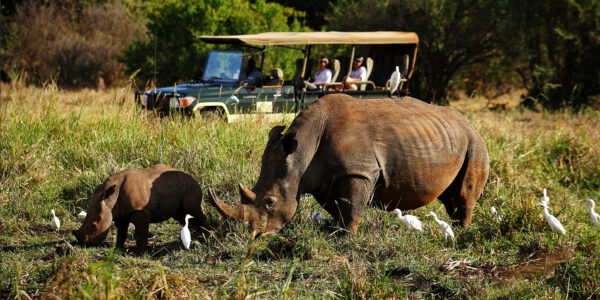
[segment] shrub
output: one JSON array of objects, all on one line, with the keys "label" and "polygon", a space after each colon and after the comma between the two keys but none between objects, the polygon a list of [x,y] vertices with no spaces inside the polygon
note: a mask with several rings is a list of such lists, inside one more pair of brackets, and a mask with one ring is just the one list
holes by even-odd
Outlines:
[{"label": "shrub", "polygon": [[[202,2],[192,1],[177,1],[172,0],[149,5],[146,14],[149,20],[146,40],[140,40],[131,44],[125,53],[123,60],[127,66],[127,73],[132,73],[141,68],[138,75],[142,85],[153,78],[156,70],[158,85],[170,85],[182,80],[197,79],[201,77],[207,53],[214,45],[207,44],[197,39],[197,35],[212,35],[245,34],[273,31],[303,31],[307,29],[297,20],[304,15],[280,4],[261,1],[233,0],[235,1],[215,0]],[[286,55],[290,50],[283,51],[277,48],[266,50],[274,52],[268,54],[268,58],[275,58],[270,63],[284,70],[285,75],[293,73],[294,61]],[[266,65],[265,69],[271,66]]]},{"label": "shrub", "polygon": [[124,48],[139,35],[144,32],[143,24],[129,16],[126,7],[119,2],[112,2],[104,4],[79,5],[68,1],[51,2],[47,4],[41,4],[37,1],[30,0],[17,5],[16,12],[5,26],[8,36],[8,42],[4,55],[5,60],[4,71],[14,76],[19,73],[27,73],[27,79],[33,83],[40,84],[51,79],[56,79],[59,85],[65,87],[95,87],[100,81],[109,86],[123,78],[123,66],[117,59]]}]

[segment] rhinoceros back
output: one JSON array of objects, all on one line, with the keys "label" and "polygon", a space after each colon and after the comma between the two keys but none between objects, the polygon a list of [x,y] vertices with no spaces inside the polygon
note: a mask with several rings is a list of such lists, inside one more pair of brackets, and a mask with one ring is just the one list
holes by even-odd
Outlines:
[{"label": "rhinoceros back", "polygon": [[378,181],[373,200],[377,205],[389,208],[412,209],[426,204],[439,196],[454,181],[464,164],[467,153],[475,147],[486,158],[482,165],[487,164],[487,151],[481,137],[461,115],[451,108],[431,105],[412,98],[363,100],[341,95],[327,98],[325,97],[317,102],[327,113],[326,126],[315,159],[326,162],[328,170],[322,170],[338,177],[344,174],[360,174]]}]

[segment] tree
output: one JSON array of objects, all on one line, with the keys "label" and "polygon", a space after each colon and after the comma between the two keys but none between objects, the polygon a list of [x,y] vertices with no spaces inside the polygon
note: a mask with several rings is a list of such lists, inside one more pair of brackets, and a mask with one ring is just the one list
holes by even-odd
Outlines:
[{"label": "tree", "polygon": [[511,30],[517,38],[507,47],[503,47],[504,52],[513,59],[517,70],[528,92],[524,102],[526,106],[532,106],[536,100],[548,108],[558,108],[566,106],[580,107],[590,103],[593,97],[600,94],[600,60],[598,56],[600,49],[600,1],[594,0],[554,0],[548,2],[540,3],[533,1],[515,1],[511,6]]},{"label": "tree", "polygon": [[144,29],[127,13],[127,9],[120,2],[96,3],[91,4],[75,1],[54,1],[48,4],[41,4],[40,1],[29,0],[16,5],[15,12],[2,27],[6,33],[2,50],[3,63],[2,67],[5,72],[15,75],[21,72],[26,73],[29,81],[40,84],[51,79],[56,79],[58,84],[64,87],[95,87],[100,79],[108,85],[121,79],[123,65],[116,60],[125,47]]},{"label": "tree", "polygon": [[[205,35],[244,34],[271,31],[295,31],[306,30],[297,19],[304,16],[291,8],[284,7],[275,3],[267,3],[263,0],[252,2],[245,0],[211,0],[202,2],[189,0],[182,1],[168,0],[161,3],[154,3],[147,9],[148,25],[148,37],[144,40],[140,40],[132,44],[126,52],[123,61],[127,64],[129,74],[140,68],[139,78],[147,81],[154,77],[154,68],[156,68],[157,78],[161,85],[171,85],[181,80],[201,78],[203,67],[208,51],[214,47],[198,40],[196,36]],[[272,62],[285,69],[291,68],[294,63],[282,55],[272,55],[276,61]],[[272,49],[276,52],[281,50]]]},{"label": "tree", "polygon": [[475,0],[432,0],[412,1],[392,0],[383,2],[366,0],[339,0],[329,17],[332,29],[365,31],[381,30],[413,31],[420,35],[420,42],[416,68],[413,78],[411,89],[416,96],[426,100],[441,103],[446,102],[446,88],[455,74],[469,66],[482,63],[497,55],[496,48],[501,39],[493,33],[501,26],[504,15],[501,7],[503,1]]},{"label": "tree", "polygon": [[313,29],[318,30],[327,25],[326,14],[333,5],[335,5],[336,0],[276,0],[275,2],[279,3],[286,6],[292,7],[298,10],[306,12],[306,21],[307,25]]}]

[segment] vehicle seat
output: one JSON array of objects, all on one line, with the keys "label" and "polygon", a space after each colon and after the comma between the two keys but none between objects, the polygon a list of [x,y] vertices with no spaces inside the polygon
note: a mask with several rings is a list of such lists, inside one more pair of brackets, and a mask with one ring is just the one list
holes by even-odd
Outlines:
[{"label": "vehicle seat", "polygon": [[[366,73],[366,81],[368,81],[372,71],[374,63],[373,59],[371,57],[367,57],[365,61]],[[361,84],[359,88],[362,92],[363,91],[366,89],[367,84],[365,83],[366,84]]]},{"label": "vehicle seat", "polygon": [[332,72],[332,75],[331,82],[336,82],[340,72],[340,67],[341,65],[339,60],[337,59],[332,59],[329,64],[329,67]]},{"label": "vehicle seat", "polygon": [[[328,88],[333,87],[334,87],[333,90],[337,90],[338,88],[340,91],[343,84],[342,82],[337,80],[341,80],[341,78],[338,78],[342,69],[346,69],[348,57],[344,58],[344,57],[339,56],[329,62],[329,66],[332,71],[332,78],[331,82],[325,85],[324,88],[329,91],[332,91]],[[347,73],[349,74],[351,70]]]},{"label": "vehicle seat", "polygon": [[264,86],[282,86],[284,81],[283,78],[283,72],[280,68],[276,68],[276,69],[271,70],[271,76],[268,77],[263,85]]}]

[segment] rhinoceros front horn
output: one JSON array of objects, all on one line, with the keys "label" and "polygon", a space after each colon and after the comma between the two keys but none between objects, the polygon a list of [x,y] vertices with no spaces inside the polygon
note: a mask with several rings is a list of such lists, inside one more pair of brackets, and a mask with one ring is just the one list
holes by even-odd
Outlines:
[{"label": "rhinoceros front horn", "polygon": [[234,205],[227,204],[220,200],[219,200],[212,189],[208,189],[209,195],[211,200],[213,204],[218,210],[222,215],[243,221],[248,222],[247,217],[245,213],[244,213],[246,209],[245,205],[238,205],[232,206]]}]

